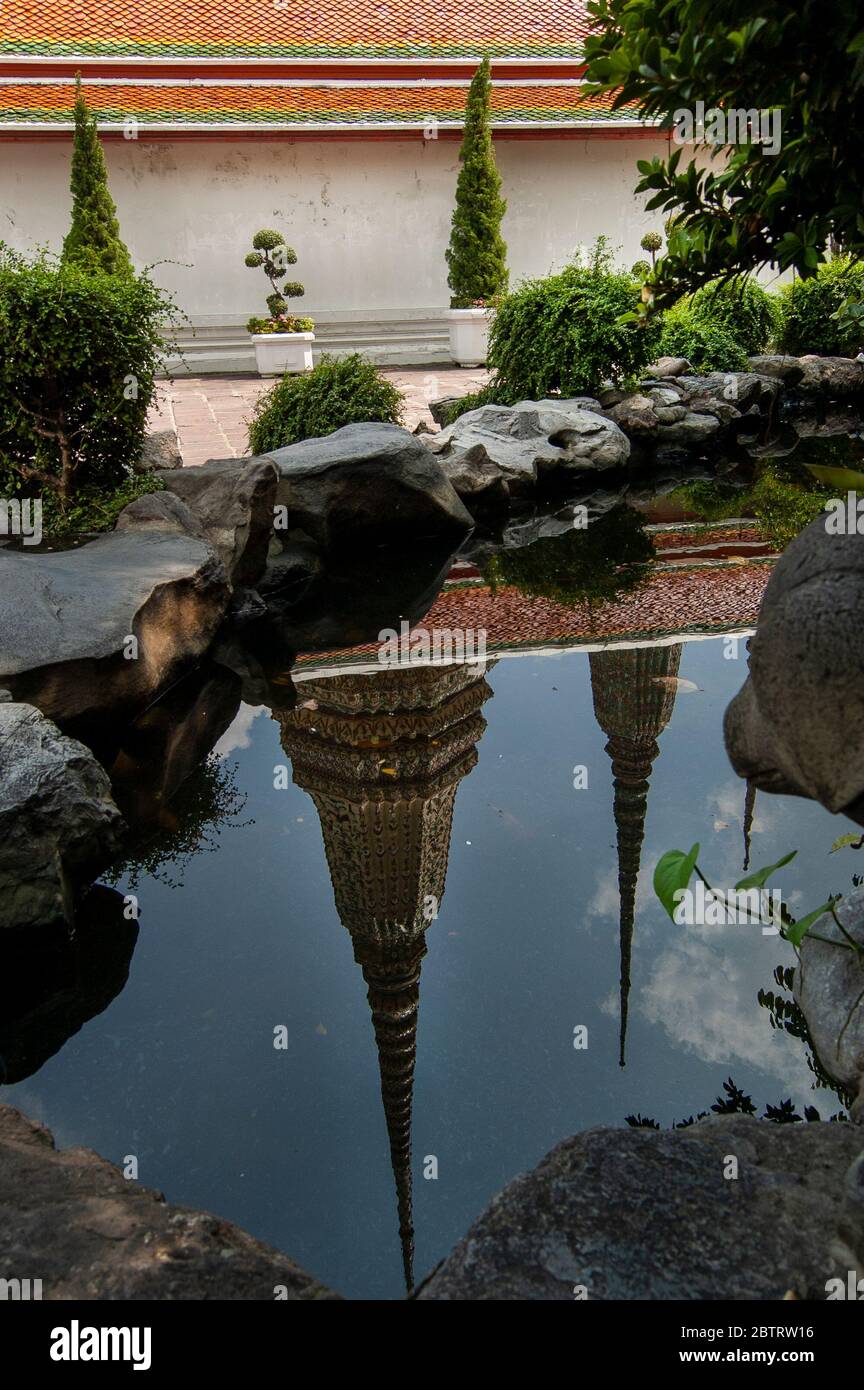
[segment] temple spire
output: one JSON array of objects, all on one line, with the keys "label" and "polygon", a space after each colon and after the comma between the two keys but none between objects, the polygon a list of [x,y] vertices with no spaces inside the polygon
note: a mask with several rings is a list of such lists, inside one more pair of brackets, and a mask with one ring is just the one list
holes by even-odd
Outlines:
[{"label": "temple spire", "polygon": [[608,739],[605,750],[612,761],[613,787],[613,812],[616,826],[618,862],[620,967],[619,978],[619,1067],[625,1067],[637,887],[645,828],[650,774],[659,750],[657,739],[671,719],[677,687],[676,680],[681,651],[680,643],[676,645],[622,649],[612,648],[589,655],[595,716]]},{"label": "temple spire", "polygon": [[459,783],[477,762],[476,746],[486,726],[480,708],[493,692],[474,666],[390,668],[374,674],[352,674],[303,683],[304,704],[278,715],[283,748],[292,760],[294,782],[312,796],[319,815],[337,911],[350,936],[366,985],[378,1057],[381,1093],[397,1201],[399,1231],[406,1288],[412,1290],[414,1243],[411,1158],[412,1102],[421,963],[426,951],[425,933],[438,914],[445,887],[454,802]]},{"label": "temple spire", "polygon": [[749,867],[750,859],[751,837],[754,816],[756,796],[756,784],[748,778],[746,784],[745,802],[743,822],[744,850],[743,870],[745,874]]}]

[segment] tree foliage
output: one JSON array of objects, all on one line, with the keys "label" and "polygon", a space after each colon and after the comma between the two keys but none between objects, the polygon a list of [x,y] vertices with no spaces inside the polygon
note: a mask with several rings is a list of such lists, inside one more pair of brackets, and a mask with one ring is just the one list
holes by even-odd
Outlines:
[{"label": "tree foliage", "polygon": [[99,272],[132,277],[133,269],[129,253],[121,238],[116,209],[108,188],[106,165],[95,118],[87,108],[79,76],[76,80],[76,98],[74,110],[75,127],[71,171],[71,189],[73,197],[72,222],[63,244],[62,257],[65,262],[88,272]]},{"label": "tree foliage", "polygon": [[666,303],[705,282],[772,263],[806,277],[814,274],[834,241],[855,257],[864,254],[864,163],[860,156],[860,132],[864,118],[864,13],[858,0],[799,0],[795,5],[769,0],[677,0],[590,0],[588,9],[597,30],[586,42],[587,76],[595,91],[615,92],[615,107],[635,101],[645,115],[671,131],[677,111],[694,109],[696,101],[724,110],[780,110],[781,149],[771,157],[758,142],[726,146],[724,159],[702,168],[678,146],[668,156],[640,162],[638,191],[650,194],[648,209],[663,208],[677,213],[666,254],[659,260],[652,280],[656,303]]},{"label": "tree foliage", "polygon": [[448,283],[452,292],[451,307],[462,308],[491,301],[507,288],[506,247],[499,228],[507,205],[500,195],[501,180],[496,166],[489,121],[490,67],[488,57],[484,59],[473,78],[469,92],[463,138],[459,154],[460,164],[450,242],[446,255],[449,270]]}]

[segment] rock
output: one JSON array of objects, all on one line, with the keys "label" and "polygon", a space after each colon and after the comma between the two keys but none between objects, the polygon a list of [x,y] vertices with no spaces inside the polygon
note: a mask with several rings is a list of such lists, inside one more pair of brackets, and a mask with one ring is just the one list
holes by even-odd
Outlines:
[{"label": "rock", "polygon": [[834,1261],[834,1272],[848,1289],[848,1271],[853,1271],[856,1287],[860,1287],[858,1281],[864,1279],[864,1152],[850,1167],[845,1177],[842,1203],[835,1238],[830,1248]]},{"label": "rock", "polygon": [[527,492],[546,480],[586,471],[603,471],[624,466],[629,455],[629,442],[615,423],[594,412],[577,407],[564,410],[558,402],[522,402],[512,407],[488,405],[467,413],[426,443],[463,495],[474,496],[499,480],[506,482],[511,492]]},{"label": "rock", "polygon": [[[802,942],[793,985],[794,996],[806,1019],[813,1047],[825,1071],[857,1099],[852,1107],[852,1118],[864,1122],[864,955],[859,956],[851,949],[831,914],[825,913]],[[850,937],[864,948],[864,890],[858,888],[838,904],[836,911],[838,919]]]},{"label": "rock", "polygon": [[277,504],[286,506],[292,528],[302,530],[326,550],[366,549],[377,544],[409,548],[420,541],[465,537],[474,523],[430,449],[441,436],[437,435],[429,447],[401,427],[379,422],[348,425],[322,438],[309,439],[261,457],[274,463],[278,471]]},{"label": "rock", "polygon": [[691,409],[712,409],[715,403],[726,403],[742,413],[754,404],[764,413],[769,412],[782,393],[782,383],[775,377],[748,372],[714,372],[701,376],[686,376],[678,379],[678,384],[685,392]]},{"label": "rock", "polygon": [[139,473],[144,473],[160,470],[182,468],[183,462],[176,431],[172,430],[163,430],[146,435],[135,471]]},{"label": "rock", "polygon": [[138,933],[138,922],[127,917],[124,894],[98,884],[88,889],[75,903],[75,930],[71,933],[66,923],[0,932],[0,1085],[15,1085],[33,1075],[90,1020],[105,1010],[125,986]]},{"label": "rock", "polygon": [[31,927],[73,918],[73,893],[75,879],[105,862],[118,845],[122,823],[120,813],[112,800],[109,779],[86,746],[61,734],[37,709],[21,703],[1,703],[0,708],[0,746],[4,752],[0,766],[0,928]]},{"label": "rock", "polygon": [[680,357],[663,356],[649,368],[649,372],[657,378],[678,377],[693,372],[691,364],[687,359]]},{"label": "rock", "polygon": [[120,704],[144,703],[207,649],[227,607],[231,589],[224,568],[207,542],[171,527],[153,527],[147,522],[109,533],[77,549],[60,552],[14,553],[0,550],[0,679],[18,699],[27,700],[60,722],[98,716]]},{"label": "rock", "polygon": [[450,423],[450,416],[453,408],[457,406],[462,398],[455,396],[445,396],[429,403],[428,408],[434,422],[443,428]]},{"label": "rock", "polygon": [[278,1288],[291,1300],[336,1300],[337,1296],[284,1255],[215,1215],[166,1203],[162,1195],[125,1178],[119,1167],[83,1148],[56,1151],[51,1133],[9,1106],[0,1106],[0,1267],[5,1278],[42,1278],[42,1300],[259,1300],[273,1302]]},{"label": "rock", "polygon": [[653,402],[648,396],[638,393],[628,396],[611,407],[608,412],[609,417],[629,436],[653,436],[658,432],[659,424]]},{"label": "rock", "polygon": [[172,492],[161,491],[142,495],[126,506],[117,517],[114,530],[149,530],[167,532],[182,535],[191,535],[199,539],[206,539],[202,528],[184,502]]},{"label": "rock", "polygon": [[201,467],[184,468],[163,475],[166,486],[184,501],[221,559],[233,584],[254,585],[264,572],[270,542],[273,536],[278,475],[275,465],[267,455],[250,459],[211,460]]},{"label": "rock", "polygon": [[807,355],[799,358],[799,364],[804,372],[796,390],[802,395],[816,395],[827,399],[840,400],[852,398],[864,393],[864,362],[844,357],[825,357]]},{"label": "rock", "polygon": [[[739,1115],[710,1118],[680,1131],[596,1128],[561,1142],[532,1173],[515,1180],[497,1196],[458,1245],[418,1291],[419,1300],[573,1301],[575,1287],[583,1285],[589,1300],[779,1300],[792,1288],[802,1297],[826,1298],[825,1284],[833,1268],[827,1244],[840,1214],[843,1177],[860,1148],[860,1134],[854,1126],[824,1123],[781,1125]],[[724,1180],[724,1165],[731,1154],[739,1160],[737,1180]]]},{"label": "rock", "polygon": [[751,373],[778,379],[786,387],[794,387],[801,381],[804,375],[804,370],[797,357],[782,355],[759,355],[748,358],[748,368]]},{"label": "rock", "polygon": [[864,743],[859,732],[864,726],[864,627],[859,619],[864,601],[864,535],[829,535],[825,517],[818,517],[791,543],[775,565],[764,593],[756,633],[750,640],[749,677],[726,711],[724,729],[727,752],[736,771],[761,789],[811,797],[833,812],[843,812],[864,826]]}]

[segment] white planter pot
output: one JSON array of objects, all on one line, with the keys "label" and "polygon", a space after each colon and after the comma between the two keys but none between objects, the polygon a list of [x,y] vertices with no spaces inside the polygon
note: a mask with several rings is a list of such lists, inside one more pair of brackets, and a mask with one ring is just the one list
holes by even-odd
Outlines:
[{"label": "white planter pot", "polygon": [[280,376],[287,373],[303,373],[311,370],[313,366],[312,345],[316,336],[312,331],[280,334],[251,334],[255,352],[257,369],[260,376]]},{"label": "white planter pot", "polygon": [[476,367],[485,364],[488,348],[489,329],[491,318],[491,310],[484,308],[471,308],[467,309],[450,309],[447,313],[449,324],[450,352],[457,364],[463,367]]}]

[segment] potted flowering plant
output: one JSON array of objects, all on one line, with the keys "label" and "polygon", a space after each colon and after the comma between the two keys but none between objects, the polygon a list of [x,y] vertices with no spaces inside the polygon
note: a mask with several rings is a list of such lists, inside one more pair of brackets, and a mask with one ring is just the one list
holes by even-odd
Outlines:
[{"label": "potted flowering plant", "polygon": [[500,194],[501,181],[496,167],[490,127],[490,62],[486,57],[476,72],[469,91],[450,243],[446,257],[449,270],[448,282],[451,290],[451,306],[448,313],[451,355],[461,366],[472,367],[485,363],[492,310],[507,288],[506,247],[499,228],[506,205]]},{"label": "potted flowering plant", "polygon": [[297,256],[279,231],[261,230],[256,233],[252,242],[253,250],[245,256],[245,265],[250,268],[263,268],[271,286],[271,294],[267,297],[268,317],[252,316],[247,323],[247,329],[252,336],[259,376],[269,376],[310,371],[313,365],[312,350],[314,322],[309,318],[296,316],[288,312],[288,299],[303,296],[305,287],[298,282],[284,281],[289,265],[296,264]]}]

